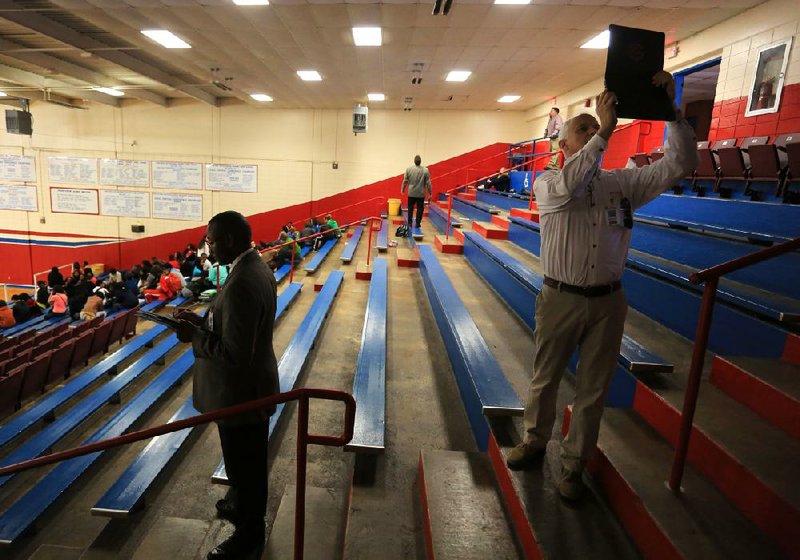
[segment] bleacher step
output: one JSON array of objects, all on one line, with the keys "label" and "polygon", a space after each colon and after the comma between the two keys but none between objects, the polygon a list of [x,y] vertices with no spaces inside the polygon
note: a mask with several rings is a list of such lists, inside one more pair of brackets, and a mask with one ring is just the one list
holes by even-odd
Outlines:
[{"label": "bleacher step", "polygon": [[[306,490],[305,509],[306,519],[304,545],[305,543],[304,557],[308,559],[330,559],[341,558],[344,544],[344,534],[347,506],[346,494],[340,490],[307,486]],[[296,485],[286,485],[278,511],[271,528],[264,554],[261,558],[289,559],[294,557],[294,527],[296,492]]]},{"label": "bleacher step", "polygon": [[637,559],[641,557],[618,520],[608,512],[605,504],[593,493],[587,493],[579,507],[565,503],[558,492],[561,465],[559,445],[552,441],[541,462],[524,471],[512,471],[507,467],[505,458],[515,443],[493,433],[490,437],[488,452],[505,501],[513,519],[515,532],[526,552],[528,558],[567,559],[590,558],[594,560],[612,560]]},{"label": "bleacher step", "polygon": [[713,359],[710,380],[715,386],[757,414],[796,439],[800,440],[800,366],[777,360],[758,358],[735,358],[727,359],[717,356]]},{"label": "bleacher step", "polygon": [[539,221],[539,214],[538,210],[530,210],[518,208],[512,208],[510,211],[510,216],[515,217],[522,218],[528,220],[538,223]]},{"label": "bleacher step", "polygon": [[507,217],[502,216],[498,215],[493,215],[491,221],[495,225],[502,228],[508,230],[510,223]]},{"label": "bleacher step", "polygon": [[398,248],[396,252],[397,266],[402,267],[419,268],[419,258],[416,252],[412,249]]},{"label": "bleacher step", "polygon": [[[683,482],[683,494],[676,496],[664,484],[674,451],[656,432],[634,413],[621,409],[606,409],[602,420],[598,449],[588,466],[592,479],[636,543],[644,557],[671,558],[691,560],[775,559],[783,557],[781,551],[754,526],[711,484],[692,467],[686,466]],[[567,412],[563,426],[568,426],[569,416]]]},{"label": "bleacher step", "polygon": [[159,516],[142,540],[131,560],[151,560],[161,558],[173,560],[191,560],[196,559],[213,523],[206,520],[189,519],[165,516]]},{"label": "bleacher step", "polygon": [[444,560],[450,559],[467,560],[501,560],[522,558],[507,520],[488,457],[484,454],[453,451],[427,451],[420,452],[419,467],[419,482],[423,515],[423,530],[425,534],[429,559]]},{"label": "bleacher step", "polygon": [[435,245],[440,252],[451,254],[459,254],[463,253],[463,242],[460,241],[454,236],[447,238],[443,235],[439,234],[435,236]]},{"label": "bleacher step", "polygon": [[490,222],[478,221],[472,222],[472,229],[483,237],[489,239],[493,239],[504,240],[508,238],[508,230]]}]

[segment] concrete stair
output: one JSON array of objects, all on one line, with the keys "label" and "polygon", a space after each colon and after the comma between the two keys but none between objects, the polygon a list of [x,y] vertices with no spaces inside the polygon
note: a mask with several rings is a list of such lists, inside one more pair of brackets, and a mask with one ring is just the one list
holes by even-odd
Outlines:
[{"label": "concrete stair", "polygon": [[452,236],[447,240],[444,235],[438,234],[435,237],[435,245],[440,252],[450,254],[462,254],[464,245],[462,241],[459,241],[455,236]]}]

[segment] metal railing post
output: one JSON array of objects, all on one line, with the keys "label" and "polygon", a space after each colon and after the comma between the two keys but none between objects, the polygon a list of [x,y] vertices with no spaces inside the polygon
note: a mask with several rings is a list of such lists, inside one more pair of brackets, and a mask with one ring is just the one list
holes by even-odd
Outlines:
[{"label": "metal railing post", "polygon": [[294,549],[294,560],[303,560],[304,556],[305,501],[306,485],[307,445],[308,430],[309,398],[304,396],[299,399],[297,438],[297,474],[295,520]]},{"label": "metal railing post", "polygon": [[681,483],[688,451],[689,443],[701,380],[710,331],[717,288],[719,277],[714,277],[707,280],[705,285],[695,337],[695,342],[684,401],[679,437],[675,447],[675,452],[668,485],[673,493],[681,493]]},{"label": "metal railing post", "polygon": [[445,231],[446,229],[446,242],[449,241],[449,235],[451,227],[452,200],[452,193],[447,193],[448,205],[448,210],[447,221]]},{"label": "metal railing post", "polygon": [[370,260],[372,244],[373,223],[373,219],[368,219],[368,226],[369,234],[368,241],[367,264],[368,269],[370,265]]},{"label": "metal railing post", "polygon": [[290,275],[289,282],[291,283],[293,282],[293,278],[295,262],[295,248],[293,245],[291,248],[291,258],[290,271]]}]

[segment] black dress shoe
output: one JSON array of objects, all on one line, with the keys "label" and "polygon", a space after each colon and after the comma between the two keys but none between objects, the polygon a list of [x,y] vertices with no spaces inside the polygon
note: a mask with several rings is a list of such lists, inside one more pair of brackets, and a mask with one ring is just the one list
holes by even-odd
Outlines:
[{"label": "black dress shoe", "polygon": [[219,517],[230,521],[236,523],[239,518],[238,510],[234,501],[227,499],[221,499],[217,501],[215,506]]},{"label": "black dress shoe", "polygon": [[207,560],[259,560],[263,554],[264,544],[264,533],[259,534],[247,533],[240,531],[235,531],[233,535],[210,551],[207,556]]}]

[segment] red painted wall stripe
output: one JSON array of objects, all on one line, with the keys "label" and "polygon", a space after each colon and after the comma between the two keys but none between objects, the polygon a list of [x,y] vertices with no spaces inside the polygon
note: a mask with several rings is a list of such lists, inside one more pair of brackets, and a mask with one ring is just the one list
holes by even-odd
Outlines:
[{"label": "red painted wall stripe", "polygon": [[800,440],[800,401],[781,391],[777,388],[752,375],[747,371],[716,355],[713,362],[710,379],[715,386],[794,438]]},{"label": "red painted wall stripe", "polygon": [[[800,557],[800,543],[795,534],[800,524],[800,512],[720,446],[695,426],[692,430],[688,453],[688,462],[713,484],[741,511],[757,526],[792,557]],[[680,413],[660,396],[639,381],[634,399],[634,409],[674,447],[677,440],[680,423]]]}]

